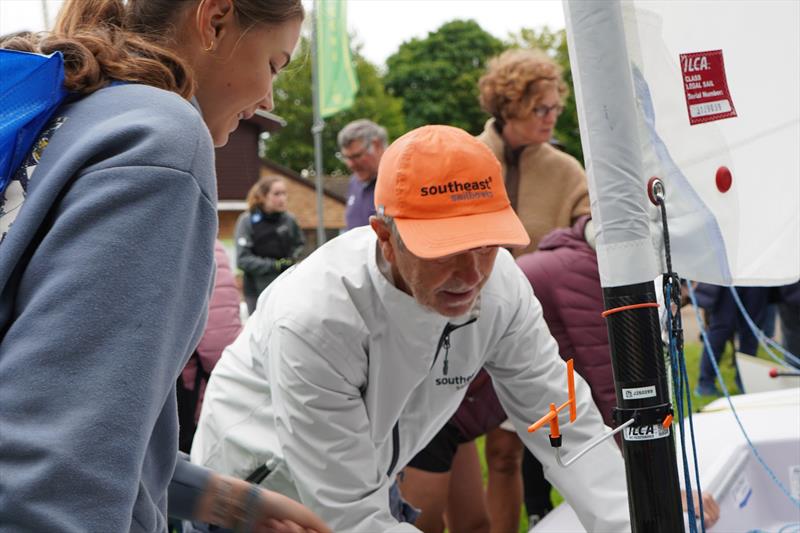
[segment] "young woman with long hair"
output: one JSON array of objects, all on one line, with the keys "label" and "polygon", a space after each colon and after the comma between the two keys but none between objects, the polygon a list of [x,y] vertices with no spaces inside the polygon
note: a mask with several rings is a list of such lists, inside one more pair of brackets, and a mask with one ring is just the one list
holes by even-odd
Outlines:
[{"label": "young woman with long hair", "polygon": [[177,459],[176,379],[203,332],[214,267],[214,240],[217,229],[214,146],[223,146],[240,121],[260,109],[272,109],[272,78],[287,65],[297,42],[304,11],[299,0],[67,0],[51,33],[22,34],[0,42],[1,48],[48,54],[63,53],[67,97],[39,136],[32,151],[0,197],[0,423],[0,523],[4,529],[35,531],[166,531],[168,486],[170,514],[238,528],[271,531],[328,531],[324,524],[300,504],[241,481],[207,472]]}]

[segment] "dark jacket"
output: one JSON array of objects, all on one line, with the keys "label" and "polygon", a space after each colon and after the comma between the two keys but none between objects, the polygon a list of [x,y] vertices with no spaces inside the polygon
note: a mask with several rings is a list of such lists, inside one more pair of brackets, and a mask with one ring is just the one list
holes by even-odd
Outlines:
[{"label": "dark jacket", "polygon": [[581,217],[571,228],[557,229],[545,236],[540,243],[538,252],[519,257],[517,262],[531,283],[535,294],[541,303],[545,320],[559,346],[559,352],[564,359],[574,358],[576,371],[589,383],[593,397],[607,425],[612,425],[611,412],[616,403],[607,327],[601,315],[604,309],[601,287],[595,251],[585,241],[584,230],[588,217]]},{"label": "dark jacket", "polygon": [[705,283],[698,283],[694,290],[696,301],[699,308],[710,311],[716,306],[723,288],[728,294],[729,288]]},{"label": "dark jacket", "polygon": [[290,266],[301,255],[305,242],[301,229],[293,216],[287,212],[273,213],[265,213],[257,208],[251,211],[245,211],[238,219],[236,229],[236,243],[237,267],[243,271],[243,292],[246,297],[257,297],[284,270]]},{"label": "dark jacket", "polygon": [[783,286],[779,288],[779,302],[790,304],[796,306],[800,306],[800,281],[790,285]]}]

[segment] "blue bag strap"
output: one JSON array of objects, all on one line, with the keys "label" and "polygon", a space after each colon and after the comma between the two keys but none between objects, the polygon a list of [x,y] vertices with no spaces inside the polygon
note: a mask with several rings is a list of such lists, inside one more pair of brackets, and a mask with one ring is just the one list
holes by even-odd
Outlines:
[{"label": "blue bag strap", "polygon": [[33,53],[12,50],[0,49],[0,99],[3,103],[0,113],[0,195],[4,192],[14,174],[30,151],[42,129],[68,94],[64,86],[64,75],[63,56],[59,51],[47,56]]}]

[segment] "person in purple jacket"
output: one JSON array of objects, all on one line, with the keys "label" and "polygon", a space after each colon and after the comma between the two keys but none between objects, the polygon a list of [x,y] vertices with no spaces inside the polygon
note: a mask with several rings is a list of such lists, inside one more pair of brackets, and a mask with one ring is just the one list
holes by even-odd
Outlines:
[{"label": "person in purple jacket", "polygon": [[386,129],[367,119],[359,119],[349,123],[338,133],[337,140],[340,150],[336,155],[348,168],[352,172],[348,188],[348,196],[345,214],[347,230],[369,224],[369,217],[375,215],[374,199],[375,181],[377,177],[378,167],[382,156],[388,143],[388,138]]}]

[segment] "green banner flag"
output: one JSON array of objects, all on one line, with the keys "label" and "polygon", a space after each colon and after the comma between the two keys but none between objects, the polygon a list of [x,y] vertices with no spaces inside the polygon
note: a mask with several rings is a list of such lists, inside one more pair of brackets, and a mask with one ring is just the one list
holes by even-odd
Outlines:
[{"label": "green banner flag", "polygon": [[325,118],[351,106],[358,88],[358,81],[352,64],[347,29],[346,0],[316,0],[315,5],[316,19],[316,53],[318,69],[318,87],[320,117]]}]

